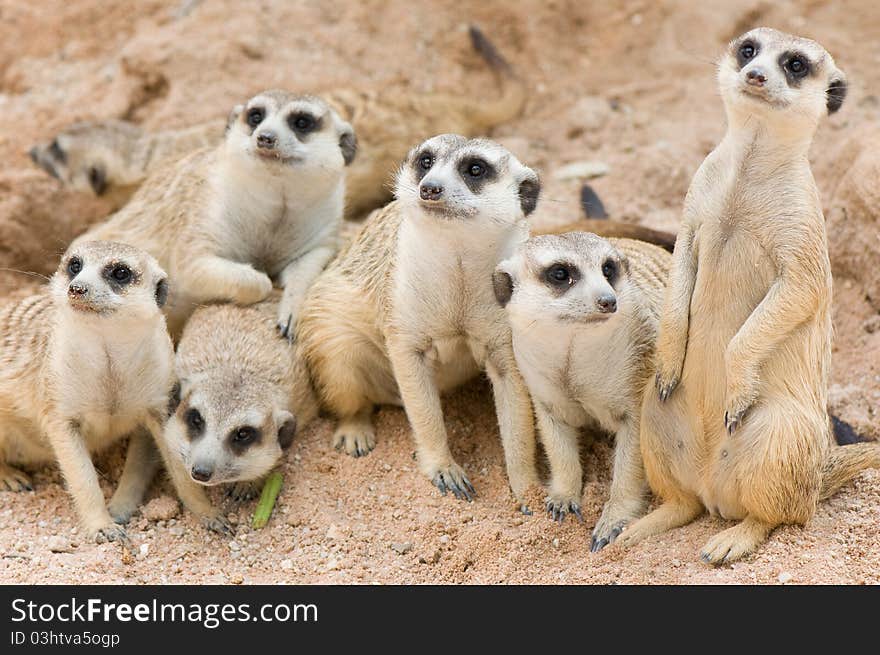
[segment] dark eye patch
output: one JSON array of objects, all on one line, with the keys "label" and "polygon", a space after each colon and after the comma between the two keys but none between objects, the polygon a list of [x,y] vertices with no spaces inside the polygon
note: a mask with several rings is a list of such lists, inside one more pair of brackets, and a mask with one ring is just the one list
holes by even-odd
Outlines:
[{"label": "dark eye patch", "polygon": [[190,407],[185,413],[183,419],[187,429],[187,434],[190,440],[194,440],[203,435],[205,428],[205,422],[201,413],[197,409]]},{"label": "dark eye patch", "polygon": [[575,265],[565,262],[556,262],[545,268],[542,275],[544,281],[558,296],[564,293],[581,279],[581,274],[579,270]]},{"label": "dark eye patch", "polygon": [[60,146],[57,139],[54,139],[51,144],[49,148],[49,152],[53,159],[61,163],[66,163],[67,159],[67,156],[65,152]]},{"label": "dark eye patch", "polygon": [[813,65],[807,57],[801,53],[793,51],[788,51],[781,54],[778,60],[778,63],[785,75],[788,85],[792,87],[798,87],[801,81],[812,74],[814,70]]},{"label": "dark eye patch", "polygon": [[760,45],[755,41],[751,39],[747,39],[738,45],[736,49],[736,58],[740,69],[750,61],[756,57],[760,51]]},{"label": "dark eye patch", "polygon": [[614,260],[609,258],[604,261],[602,265],[602,274],[611,285],[615,283],[619,275],[619,268],[618,263]]},{"label": "dark eye patch", "polygon": [[227,438],[227,442],[230,449],[234,454],[239,455],[243,453],[248,449],[262,440],[262,431],[258,428],[251,426],[241,426],[231,430]]},{"label": "dark eye patch", "polygon": [[112,290],[117,293],[121,292],[124,288],[137,283],[140,279],[140,275],[126,263],[122,262],[111,262],[104,267],[102,274],[103,278],[107,281]]},{"label": "dark eye patch", "polygon": [[497,172],[493,166],[484,160],[478,157],[466,156],[461,159],[458,166],[458,171],[462,179],[466,185],[473,193],[477,193],[487,182],[490,182],[497,178]]},{"label": "dark eye patch", "polygon": [[426,150],[417,155],[414,160],[414,169],[418,180],[420,181],[433,166],[435,162],[435,157],[433,153]]},{"label": "dark eye patch", "polygon": [[252,107],[245,113],[245,121],[252,130],[259,126],[265,118],[265,109],[261,107]]},{"label": "dark eye patch", "polygon": [[309,112],[292,112],[287,119],[288,126],[299,135],[304,135],[321,129],[321,119],[316,117]]}]

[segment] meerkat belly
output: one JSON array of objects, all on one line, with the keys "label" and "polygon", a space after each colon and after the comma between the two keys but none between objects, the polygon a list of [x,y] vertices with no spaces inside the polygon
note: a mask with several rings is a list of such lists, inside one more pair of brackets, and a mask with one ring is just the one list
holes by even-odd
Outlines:
[{"label": "meerkat belly", "polygon": [[468,339],[463,335],[456,335],[452,336],[440,336],[431,339],[431,345],[425,353],[426,358],[429,362],[437,385],[441,392],[451,390],[463,384],[478,374],[481,368],[474,356]]}]

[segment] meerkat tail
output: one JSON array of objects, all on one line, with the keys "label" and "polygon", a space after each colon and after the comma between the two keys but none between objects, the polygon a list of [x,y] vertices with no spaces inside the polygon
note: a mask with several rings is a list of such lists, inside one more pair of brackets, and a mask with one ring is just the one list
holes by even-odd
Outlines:
[{"label": "meerkat tail", "polygon": [[623,238],[642,241],[656,245],[670,252],[674,249],[676,235],[665,231],[656,230],[635,224],[605,219],[587,219],[552,227],[537,228],[532,231],[532,235],[549,234],[562,234],[568,232],[591,232],[605,238]]},{"label": "meerkat tail", "polygon": [[517,117],[523,110],[527,95],[527,87],[523,80],[478,27],[472,25],[468,30],[473,48],[484,60],[497,76],[501,87],[501,95],[495,102],[487,102],[483,100],[473,103],[472,114],[478,122],[483,124],[487,129]]},{"label": "meerkat tail", "polygon": [[871,441],[863,435],[858,433],[852,425],[836,416],[829,414],[833,434],[838,445],[842,446]]},{"label": "meerkat tail", "polygon": [[860,443],[852,445],[832,447],[824,465],[820,498],[824,500],[830,497],[864,470],[871,468],[880,468],[880,443]]}]

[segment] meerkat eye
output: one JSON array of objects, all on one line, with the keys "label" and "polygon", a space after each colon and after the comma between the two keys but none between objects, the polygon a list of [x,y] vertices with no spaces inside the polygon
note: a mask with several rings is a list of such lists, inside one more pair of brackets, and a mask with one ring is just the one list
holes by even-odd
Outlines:
[{"label": "meerkat eye", "polygon": [[797,55],[790,58],[785,65],[789,72],[796,77],[804,77],[809,71],[809,65],[803,57]]},{"label": "meerkat eye", "polygon": [[264,119],[265,115],[264,108],[256,107],[251,109],[247,113],[247,123],[250,127],[254,128],[258,126]]},{"label": "meerkat eye", "polygon": [[288,118],[288,123],[292,129],[298,132],[303,132],[303,133],[312,131],[315,127],[316,123],[314,118],[307,114],[293,114]]},{"label": "meerkat eye", "polygon": [[426,171],[431,169],[434,163],[434,157],[429,154],[424,154],[418,159],[418,164],[421,169]]},{"label": "meerkat eye", "polygon": [[239,445],[245,445],[255,441],[257,434],[257,430],[249,426],[244,426],[233,432],[232,437],[233,442]]},{"label": "meerkat eye", "polygon": [[70,277],[74,277],[81,271],[83,266],[82,261],[79,257],[72,257],[69,261],[67,267],[67,271]]},{"label": "meerkat eye", "polygon": [[117,264],[111,269],[110,274],[115,281],[121,284],[126,284],[130,282],[132,277],[132,273],[129,267],[123,264]]},{"label": "meerkat eye", "polygon": [[748,61],[754,58],[757,53],[757,48],[755,44],[749,41],[747,41],[740,46],[739,50],[739,54],[741,61]]},{"label": "meerkat eye", "polygon": [[606,260],[602,266],[602,271],[603,275],[608,281],[612,281],[616,277],[617,271],[617,264],[612,260]]},{"label": "meerkat eye", "polygon": [[485,163],[480,160],[477,160],[470,162],[467,168],[467,174],[472,177],[477,178],[482,176],[486,173],[487,167]]},{"label": "meerkat eye", "polygon": [[190,408],[185,415],[185,423],[191,428],[196,431],[201,431],[204,426],[204,420],[198,409]]},{"label": "meerkat eye", "polygon": [[549,268],[546,273],[548,280],[555,284],[571,284],[571,274],[568,268],[562,265],[554,265]]}]

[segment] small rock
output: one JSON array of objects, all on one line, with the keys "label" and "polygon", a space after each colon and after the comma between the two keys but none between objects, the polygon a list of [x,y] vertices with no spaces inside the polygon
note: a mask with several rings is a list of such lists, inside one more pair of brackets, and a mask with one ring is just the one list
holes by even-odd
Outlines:
[{"label": "small rock", "polygon": [[439,540],[441,544],[446,544],[448,543],[450,539],[448,535],[445,534],[440,536]]},{"label": "small rock", "polygon": [[180,537],[184,535],[185,531],[183,527],[179,526],[175,526],[170,528],[169,528],[168,532],[173,536]]},{"label": "small rock", "polygon": [[50,552],[57,553],[69,553],[74,551],[70,541],[63,537],[55,535],[49,538],[48,545]]},{"label": "small rock", "polygon": [[553,178],[564,181],[566,180],[589,179],[604,176],[610,171],[609,167],[606,163],[598,161],[580,161],[566,165],[556,170],[553,174]]},{"label": "small rock", "polygon": [[409,542],[404,543],[393,543],[390,548],[400,555],[404,555],[411,551],[413,547],[413,544]]},{"label": "small rock", "polygon": [[552,541],[552,545],[556,548],[558,548],[560,543],[559,539],[558,538],[554,538]]},{"label": "small rock", "polygon": [[235,551],[239,551],[241,547],[240,546],[237,542],[233,540],[228,543],[228,546],[230,550]]},{"label": "small rock", "polygon": [[149,545],[148,543],[144,543],[139,546],[139,549],[138,556],[142,558],[147,556],[149,552]]},{"label": "small rock", "polygon": [[331,524],[328,529],[326,535],[327,538],[334,541],[339,541],[344,539],[345,535],[343,531],[335,524]]},{"label": "small rock", "polygon": [[789,582],[793,579],[793,575],[788,572],[781,572],[778,577],[779,584],[785,584]]},{"label": "small rock", "polygon": [[230,583],[234,585],[239,585],[243,583],[244,581],[243,577],[239,574],[233,574],[229,579]]},{"label": "small rock", "polygon": [[169,496],[165,495],[153,499],[143,508],[143,516],[150,521],[166,521],[178,516],[180,509],[177,500]]},{"label": "small rock", "polygon": [[292,570],[294,565],[291,559],[285,559],[280,562],[280,565],[281,569],[288,571]]}]

